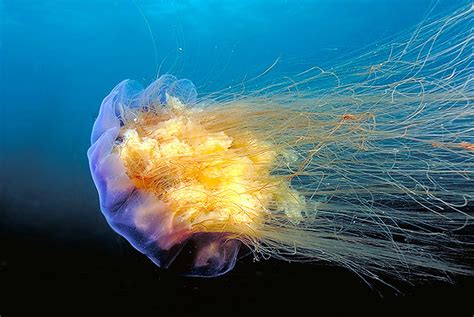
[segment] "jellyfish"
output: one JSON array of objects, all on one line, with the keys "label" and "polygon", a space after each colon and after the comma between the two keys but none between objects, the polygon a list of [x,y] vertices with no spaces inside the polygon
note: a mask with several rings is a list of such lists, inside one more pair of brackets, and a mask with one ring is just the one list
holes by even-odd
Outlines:
[{"label": "jellyfish", "polygon": [[343,61],[329,69],[314,66],[292,76],[260,86],[249,80],[235,87],[198,97],[198,92],[191,81],[165,73],[145,88],[134,80],[125,80],[118,84],[103,101],[93,127],[88,155],[91,173],[99,194],[100,207],[110,226],[159,267],[172,268],[187,275],[213,277],[231,271],[240,255],[251,255],[257,260],[271,257],[288,261],[332,263],[343,266],[364,278],[383,280],[385,276],[394,276],[403,280],[422,278],[448,279],[453,274],[473,274],[472,268],[461,259],[471,245],[466,230],[472,228],[473,214],[469,211],[474,199],[474,121],[472,71],[472,6],[461,8],[450,14],[424,22],[413,32],[367,53]]}]

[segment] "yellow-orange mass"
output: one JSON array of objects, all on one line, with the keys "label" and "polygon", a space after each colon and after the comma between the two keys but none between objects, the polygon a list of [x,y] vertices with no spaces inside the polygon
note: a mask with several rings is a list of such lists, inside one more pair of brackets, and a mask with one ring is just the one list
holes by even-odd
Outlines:
[{"label": "yellow-orange mass", "polygon": [[[215,123],[216,117],[204,109],[186,108],[177,98],[169,97],[166,105],[155,108],[151,111],[139,111],[135,113],[135,118],[122,128],[123,141],[116,148],[126,168],[127,173],[137,187],[153,193],[168,207],[167,212],[171,213],[174,219],[194,232],[227,232],[242,235],[258,235],[256,228],[265,221],[266,215],[281,211],[292,221],[298,221],[304,208],[304,198],[296,190],[292,189],[288,177],[272,173],[277,165],[282,163],[282,154],[276,152],[273,145],[248,131],[232,133],[232,129],[221,130],[237,124],[231,117],[219,118],[223,124],[220,129]],[[288,152],[283,159],[292,160],[291,156]]]}]

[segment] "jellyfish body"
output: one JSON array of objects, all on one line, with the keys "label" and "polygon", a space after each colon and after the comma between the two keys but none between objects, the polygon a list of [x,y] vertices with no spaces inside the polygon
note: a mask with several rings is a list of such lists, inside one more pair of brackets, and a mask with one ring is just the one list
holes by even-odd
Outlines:
[{"label": "jellyfish body", "polygon": [[[101,209],[111,226],[160,267],[174,267],[185,274],[214,277],[232,269],[242,245],[249,249],[256,259],[269,256],[294,261],[327,261],[344,266],[360,275],[381,279],[385,273],[403,279],[418,277],[446,278],[449,273],[472,274],[472,269],[457,262],[468,246],[457,233],[472,225],[473,216],[464,208],[472,204],[474,160],[472,65],[472,30],[469,23],[474,8],[470,7],[425,24],[398,45],[388,45],[334,68],[331,72],[315,67],[296,75],[289,83],[273,84],[246,94],[224,93],[220,96],[211,95],[197,101],[197,91],[189,80],[178,80],[170,75],[163,75],[145,89],[133,81],[123,81],[104,99],[92,132],[92,145],[88,152],[91,171],[99,193]],[[378,56],[386,57],[374,64]]]},{"label": "jellyfish body", "polygon": [[[124,121],[123,114],[124,107],[144,109],[152,105],[162,105],[171,94],[190,104],[195,100],[196,92],[192,83],[186,80],[176,80],[174,76],[167,75],[160,78],[145,90],[135,81],[126,80],[117,85],[102,103],[98,117],[94,125],[91,139],[92,145],[88,152],[91,172],[99,193],[101,210],[112,228],[125,238],[138,250],[149,257],[154,263],[161,267],[168,267],[176,260],[179,264],[177,269],[192,275],[213,276],[224,273],[233,268],[240,246],[238,241],[226,239],[225,234],[214,233],[200,234],[192,234],[184,227],[174,222],[167,206],[152,194],[136,187],[127,174],[122,160],[114,150]],[[185,255],[180,253],[186,244],[190,246]],[[180,254],[187,259],[177,260]]]}]

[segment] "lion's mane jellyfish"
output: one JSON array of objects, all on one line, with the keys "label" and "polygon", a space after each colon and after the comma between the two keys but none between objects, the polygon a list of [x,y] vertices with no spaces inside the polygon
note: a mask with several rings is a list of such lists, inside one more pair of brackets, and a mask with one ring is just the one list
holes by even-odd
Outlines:
[{"label": "lion's mane jellyfish", "polygon": [[460,260],[470,245],[462,231],[472,226],[473,217],[468,208],[473,202],[474,142],[474,123],[472,71],[472,6],[424,23],[408,36],[327,69],[313,67],[284,80],[249,89],[249,81],[226,91],[199,97],[191,81],[164,74],[145,89],[135,81],[123,81],[104,99],[92,132],[92,145],[88,152],[91,171],[99,193],[101,210],[113,228],[160,267],[171,267],[190,275],[215,276],[233,269],[240,249],[250,251],[256,259],[271,257],[294,261],[325,261],[341,265],[363,276],[378,279],[390,274],[405,280],[419,277],[448,278],[451,273],[472,274],[472,269]]}]

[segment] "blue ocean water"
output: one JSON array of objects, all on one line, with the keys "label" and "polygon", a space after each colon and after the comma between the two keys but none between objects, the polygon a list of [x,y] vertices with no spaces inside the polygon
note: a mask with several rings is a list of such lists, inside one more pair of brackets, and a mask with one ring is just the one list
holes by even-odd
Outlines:
[{"label": "blue ocean water", "polygon": [[0,127],[1,223],[24,230],[49,228],[52,234],[71,235],[78,229],[87,230],[91,236],[113,236],[99,212],[96,192],[89,173],[86,152],[89,145],[91,128],[103,98],[120,81],[127,78],[139,80],[145,85],[155,78],[157,71],[191,79],[201,92],[219,90],[261,73],[278,59],[287,72],[309,65],[331,65],[331,61],[361,50],[369,51],[387,38],[413,28],[424,19],[466,1],[401,0],[308,0],[294,1],[282,0],[238,1],[198,0],[72,0],[66,1],[2,0],[0,4]]}]

